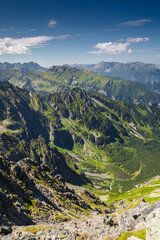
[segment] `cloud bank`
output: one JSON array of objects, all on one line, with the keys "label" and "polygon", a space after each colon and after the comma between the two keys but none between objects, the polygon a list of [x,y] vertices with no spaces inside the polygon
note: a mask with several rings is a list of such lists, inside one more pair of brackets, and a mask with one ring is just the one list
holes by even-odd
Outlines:
[{"label": "cloud bank", "polygon": [[128,47],[133,43],[145,42],[149,40],[150,39],[146,37],[144,38],[137,37],[139,38],[133,38],[131,37],[127,39],[126,42],[113,42],[99,43],[94,46],[94,48],[99,49],[96,51],[92,51],[88,53],[99,54],[106,54],[113,55],[122,53],[126,52],[130,54],[133,51]]},{"label": "cloud bank", "polygon": [[41,47],[47,42],[53,39],[53,37],[43,36],[39,36],[37,37],[19,38],[18,39],[12,38],[0,38],[0,55],[3,54],[31,54],[31,48],[34,48]]}]

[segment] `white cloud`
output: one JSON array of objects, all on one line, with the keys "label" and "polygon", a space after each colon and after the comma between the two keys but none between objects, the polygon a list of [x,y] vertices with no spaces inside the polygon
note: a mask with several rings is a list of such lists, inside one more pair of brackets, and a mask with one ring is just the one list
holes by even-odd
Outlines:
[{"label": "white cloud", "polygon": [[[96,51],[92,51],[88,53],[99,54],[106,54],[113,55],[127,52],[129,54],[133,52],[129,47],[133,43],[145,42],[149,40],[147,37],[143,38],[137,37],[139,38],[134,38],[130,37],[125,41],[123,40],[124,42],[118,42],[120,41],[113,42],[99,43],[94,46],[94,48],[99,49]],[[120,40],[122,41],[122,39]]]},{"label": "white cloud", "polygon": [[143,25],[148,22],[152,22],[152,20],[150,19],[138,19],[140,20],[131,21],[123,22],[117,25],[128,26],[139,26]]},{"label": "white cloud", "polygon": [[57,21],[53,19],[52,18],[48,24],[48,27],[51,28],[55,27],[56,24],[57,26]]},{"label": "white cloud", "polygon": [[99,43],[94,46],[94,48],[98,48],[100,50],[97,52],[101,54],[102,53],[114,55],[115,54],[119,54],[126,51],[128,46],[131,45],[127,42],[125,43],[113,42],[108,42],[104,43]]},{"label": "white cloud", "polygon": [[131,37],[127,39],[127,42],[134,43],[145,42],[149,40],[149,38],[147,37],[143,38],[139,38],[141,37],[136,38]]},{"label": "white cloud", "polygon": [[44,36],[40,36],[36,37],[20,38],[17,39],[13,38],[0,38],[0,55],[3,54],[31,54],[31,48],[39,47],[43,46],[46,42],[51,40],[55,38],[52,37]]},{"label": "white cloud", "polygon": [[69,34],[65,35],[61,35],[52,37],[44,36],[33,37],[23,38],[4,38],[0,38],[0,55],[3,54],[31,54],[31,50],[32,48],[36,48],[43,47],[48,41],[53,40],[63,40],[75,37],[76,36],[80,36],[80,34]]}]

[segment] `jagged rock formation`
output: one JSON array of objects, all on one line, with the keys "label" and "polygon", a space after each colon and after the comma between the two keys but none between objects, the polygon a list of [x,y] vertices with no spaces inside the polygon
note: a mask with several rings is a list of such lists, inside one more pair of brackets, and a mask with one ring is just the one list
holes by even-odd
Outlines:
[{"label": "jagged rock formation", "polygon": [[58,152],[56,148],[52,149],[48,148],[43,138],[39,137],[37,140],[33,140],[29,143],[22,141],[17,145],[18,149],[13,149],[10,153],[6,152],[3,156],[1,154],[0,177],[0,184],[1,224],[8,221],[12,224],[30,224],[35,222],[48,221],[52,221],[56,220],[55,211],[60,212],[65,212],[65,209],[76,208],[77,205],[77,211],[81,211],[81,209],[91,209],[90,205],[77,195],[65,185],[64,179],[69,182],[73,182],[76,184],[83,184],[88,181],[84,175],[79,175],[66,164],[65,157]]}]

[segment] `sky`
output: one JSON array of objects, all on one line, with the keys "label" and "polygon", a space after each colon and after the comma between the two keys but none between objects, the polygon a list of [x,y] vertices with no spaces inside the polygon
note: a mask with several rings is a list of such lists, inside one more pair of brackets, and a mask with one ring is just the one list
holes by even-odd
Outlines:
[{"label": "sky", "polygon": [[112,61],[123,62],[132,62],[139,61],[147,63],[151,63],[160,64],[160,1],[156,0],[109,0],[40,0],[1,0],[0,5],[0,62],[25,62],[34,61],[45,67],[49,67],[53,65],[70,64],[84,64],[97,63],[101,61],[112,62]]}]

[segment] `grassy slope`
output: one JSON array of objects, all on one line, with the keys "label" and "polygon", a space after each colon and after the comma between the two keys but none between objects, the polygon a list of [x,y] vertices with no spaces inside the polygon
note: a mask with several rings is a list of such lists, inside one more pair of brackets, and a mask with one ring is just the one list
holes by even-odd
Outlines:
[{"label": "grassy slope", "polygon": [[[61,121],[64,128],[69,130],[75,136],[83,139],[84,144],[76,142],[73,149],[69,154],[75,156],[75,162],[80,168],[87,172],[89,178],[103,191],[110,188],[113,192],[126,191],[135,185],[152,177],[158,174],[160,165],[159,161],[160,157],[159,148],[159,139],[160,135],[159,122],[160,110],[153,107],[148,107],[144,105],[140,105],[126,104],[114,101],[98,94],[89,94],[92,98],[91,103],[85,102],[80,92],[76,90],[73,90],[68,92],[72,99],[72,104],[67,102],[67,99],[64,93],[60,95],[56,94],[51,96],[49,100],[53,105],[53,102],[61,115],[63,109],[69,109],[69,111],[75,113],[75,117],[61,117]],[[112,124],[119,134],[115,136],[115,141],[106,142],[107,137],[103,131],[105,124],[103,126],[104,119],[111,120]],[[100,116],[97,120],[102,128],[90,124],[92,116]],[[93,136],[96,138],[95,143],[91,141]],[[88,118],[86,121],[85,114],[87,113]],[[97,140],[101,138],[102,142]],[[65,149],[61,149],[61,151],[66,151]],[[95,175],[100,173],[100,175]]]}]

